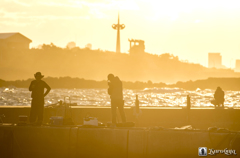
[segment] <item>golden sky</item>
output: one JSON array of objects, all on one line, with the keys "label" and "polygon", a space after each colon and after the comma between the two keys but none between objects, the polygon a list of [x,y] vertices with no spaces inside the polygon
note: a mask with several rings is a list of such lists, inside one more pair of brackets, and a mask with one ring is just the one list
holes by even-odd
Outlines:
[{"label": "golden sky", "polygon": [[31,47],[35,47],[44,43],[49,44],[51,42],[58,46],[65,47],[69,41],[75,41],[77,45],[82,48],[87,44],[91,43],[94,49],[98,49],[115,51],[116,47],[116,31],[111,28],[111,25],[117,23],[117,15],[120,10],[120,22],[127,26],[121,33],[121,52],[128,52],[129,48],[128,38],[139,39],[145,40],[146,52],[157,54],[161,54],[167,52],[178,56],[182,60],[187,60],[190,62],[199,63],[207,67],[207,60],[208,52],[221,52],[224,65],[228,67],[235,67],[235,59],[240,59],[240,0],[80,0],[0,0],[0,32],[19,32],[33,40]]}]

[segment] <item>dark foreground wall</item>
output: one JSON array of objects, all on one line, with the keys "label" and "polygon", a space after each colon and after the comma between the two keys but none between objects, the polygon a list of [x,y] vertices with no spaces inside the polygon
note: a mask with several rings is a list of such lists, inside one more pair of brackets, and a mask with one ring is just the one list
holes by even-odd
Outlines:
[{"label": "dark foreground wall", "polygon": [[[209,129],[207,128],[215,126],[219,128],[226,128],[230,130],[240,130],[240,109],[190,109],[189,112],[185,109],[155,108],[142,108],[141,111],[142,111],[138,118],[138,120],[134,114],[134,109],[127,107],[125,110],[127,117],[128,121],[135,122],[137,127],[148,127],[161,126],[167,128],[172,128],[179,127],[187,125],[191,125],[197,129]],[[111,113],[109,107],[74,107],[71,109],[66,110],[66,116],[68,117],[72,116],[75,125],[79,125],[83,124],[83,118],[88,115],[93,117],[97,117],[99,121],[103,122],[105,124],[111,121]],[[7,106],[0,108],[0,115],[3,114],[6,116],[3,119],[4,123],[18,123],[18,115],[29,115],[30,107],[15,107]],[[50,116],[62,116],[65,114],[65,110],[62,108],[45,108],[44,119],[44,123],[48,123]],[[117,120],[121,120],[119,116]]]},{"label": "dark foreground wall", "polygon": [[[73,126],[71,127],[55,127],[43,126],[39,127],[33,126],[7,126],[2,125],[0,128],[0,157],[3,158],[96,158],[157,158],[162,157],[171,158],[179,157],[190,158],[198,157],[198,147],[204,147],[222,150],[227,148],[235,150],[238,155],[232,157],[239,157],[240,151],[240,133],[238,132],[221,131],[217,132],[212,132],[205,130],[183,130],[159,129],[129,128],[85,128]],[[225,154],[219,154],[215,157],[227,157]]]}]

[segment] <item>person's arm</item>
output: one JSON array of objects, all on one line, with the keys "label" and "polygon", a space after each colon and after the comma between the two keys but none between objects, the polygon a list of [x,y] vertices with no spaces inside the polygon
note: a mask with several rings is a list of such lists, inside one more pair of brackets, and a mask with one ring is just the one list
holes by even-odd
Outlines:
[{"label": "person's arm", "polygon": [[108,90],[108,94],[111,95],[112,93],[112,86],[111,82],[108,82],[109,87]]},{"label": "person's arm", "polygon": [[215,91],[214,95],[215,101],[217,98],[217,91]]},{"label": "person's arm", "polygon": [[46,83],[45,84],[45,88],[48,90],[44,93],[44,97],[49,93],[51,89],[49,85]]},{"label": "person's arm", "polygon": [[29,87],[29,91],[33,91],[33,90],[35,86],[33,83],[33,81],[32,81]]}]

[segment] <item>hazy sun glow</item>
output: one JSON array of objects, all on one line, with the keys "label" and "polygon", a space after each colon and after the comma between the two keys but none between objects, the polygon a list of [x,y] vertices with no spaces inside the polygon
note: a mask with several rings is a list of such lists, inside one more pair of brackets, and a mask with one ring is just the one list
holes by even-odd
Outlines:
[{"label": "hazy sun glow", "polygon": [[129,48],[128,38],[139,39],[145,40],[146,47],[146,51],[150,53],[159,54],[168,52],[178,56],[183,60],[187,60],[207,66],[207,56],[208,52],[221,52],[223,59],[223,64],[229,67],[234,67],[235,59],[240,59],[240,5],[239,1],[235,0],[168,0],[170,1],[157,0],[78,0],[0,0],[0,28],[1,32],[20,32],[33,40],[31,46],[36,47],[41,44],[53,42],[57,46],[65,47],[68,42],[72,41],[76,42],[77,46],[84,47],[87,43],[91,43],[94,49],[98,49],[115,51],[116,43],[116,31],[111,28],[111,25],[117,23],[117,15],[120,10],[120,22],[125,24],[126,28],[121,33],[121,51],[127,53]]}]

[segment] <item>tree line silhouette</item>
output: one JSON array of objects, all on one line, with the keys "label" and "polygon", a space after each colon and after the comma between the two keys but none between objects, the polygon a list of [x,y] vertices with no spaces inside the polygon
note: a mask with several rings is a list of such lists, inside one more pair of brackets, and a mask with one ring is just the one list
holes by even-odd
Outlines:
[{"label": "tree line silhouette", "polygon": [[97,80],[105,80],[107,74],[111,73],[115,74],[125,81],[142,81],[146,82],[150,79],[154,82],[175,83],[179,81],[184,81],[201,79],[205,79],[211,77],[240,77],[240,73],[236,73],[230,69],[223,69],[207,68],[199,64],[196,64],[180,61],[178,57],[168,53],[157,55],[147,53],[131,55],[126,53],[118,53],[100,50],[93,50],[88,47],[84,48],[75,47],[73,48],[68,47],[64,48],[61,48],[51,43],[52,44],[44,44],[40,47],[27,50],[0,50],[0,78],[6,80],[26,79],[32,76],[35,72],[40,71],[46,76],[58,77],[61,76],[68,76],[88,79]]},{"label": "tree line silhouette", "polygon": [[[58,77],[47,77],[42,79],[47,82],[50,86],[51,84],[51,88],[70,88],[68,89],[77,88],[108,88],[107,80],[98,81],[92,80],[87,80],[80,78],[62,77],[56,78]],[[152,83],[152,81],[145,82],[135,81],[137,82],[123,81],[123,84],[124,88],[131,89],[140,89],[158,87],[166,87],[166,84],[164,83]],[[9,81],[1,80],[0,78],[0,87],[11,87],[13,86],[19,88],[27,88],[30,84],[33,79],[32,77],[31,79],[23,80]]]},{"label": "tree line silhouette", "polygon": [[[123,88],[128,89],[134,89],[155,88],[180,88],[188,90],[196,90],[197,88],[204,89],[216,89],[216,87],[221,86],[223,90],[227,90],[240,91],[240,87],[235,85],[240,85],[240,78],[207,78],[209,79],[192,81],[191,80],[186,82],[180,82],[180,81],[174,84],[168,84],[160,82],[158,83],[153,83],[152,81],[142,82],[138,81],[134,82],[127,81],[123,81]],[[88,89],[93,88],[108,88],[107,80],[98,81],[92,80],[87,80],[80,78],[62,77],[56,78],[58,77],[47,77],[42,79],[47,82],[53,88],[65,88],[70,89],[75,88],[79,89],[84,88]],[[0,78],[0,87],[11,87],[13,86],[19,88],[28,88],[28,87],[33,79],[34,78],[30,79],[24,80],[9,81],[1,80]]]}]

